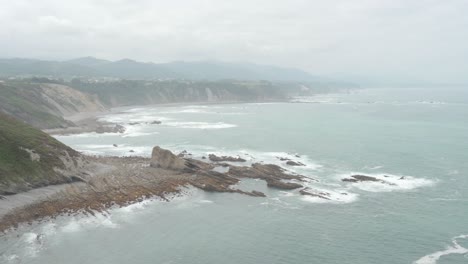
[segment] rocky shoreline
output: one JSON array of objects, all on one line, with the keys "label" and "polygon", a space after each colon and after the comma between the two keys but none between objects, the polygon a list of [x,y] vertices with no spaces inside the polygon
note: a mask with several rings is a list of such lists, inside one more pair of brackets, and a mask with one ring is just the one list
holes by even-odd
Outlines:
[{"label": "rocky shoreline", "polygon": [[[266,197],[264,193],[257,191],[246,191],[233,187],[243,178],[261,179],[265,181],[268,187],[284,190],[298,189],[304,187],[299,183],[305,181],[305,176],[288,174],[285,170],[277,165],[256,163],[251,166],[234,166],[221,162],[206,162],[190,158],[182,158],[165,149],[155,147],[152,154],[152,158],[134,157],[86,157],[90,163],[99,164],[108,169],[84,179],[81,184],[65,185],[63,189],[50,195],[46,198],[13,210],[2,217],[0,223],[0,231],[5,231],[12,227],[16,227],[21,223],[28,223],[48,217],[53,217],[63,214],[74,214],[78,213],[93,214],[104,211],[114,206],[124,206],[147,199],[157,197],[167,201],[167,195],[179,195],[184,187],[193,186],[208,192],[214,192],[237,193],[254,197]],[[226,168],[226,172],[222,173],[217,171],[218,166]],[[7,195],[1,202],[8,202],[9,198]]]},{"label": "rocky shoreline", "polygon": [[[2,209],[8,208],[5,203],[13,202],[12,196],[6,195],[0,197],[0,233],[5,232],[21,224],[54,217],[65,214],[70,215],[81,213],[93,215],[113,207],[121,207],[152,198],[159,198],[169,202],[168,197],[182,195],[185,188],[192,186],[207,192],[234,193],[256,197],[267,197],[264,193],[256,190],[246,191],[235,187],[243,179],[257,179],[265,181],[268,187],[281,190],[298,190],[299,195],[310,196],[325,200],[332,200],[332,194],[326,191],[310,188],[304,183],[315,179],[291,173],[279,166],[272,164],[254,163],[250,165],[242,166],[243,161],[236,157],[211,155],[210,159],[195,160],[185,151],[178,155],[157,146],[152,151],[151,158],[137,157],[107,157],[85,156],[86,162],[94,172],[83,177],[77,182],[59,186],[39,195],[33,196],[21,206],[12,205],[8,213],[2,213]],[[376,182],[392,186],[396,184],[375,177],[356,174],[340,180],[347,183]],[[398,180],[406,180],[403,176]],[[340,195],[349,195],[344,192]]]}]

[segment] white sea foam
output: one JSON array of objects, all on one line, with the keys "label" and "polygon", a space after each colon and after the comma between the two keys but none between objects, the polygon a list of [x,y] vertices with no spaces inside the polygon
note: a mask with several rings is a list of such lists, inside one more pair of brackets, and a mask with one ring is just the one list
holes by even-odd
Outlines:
[{"label": "white sea foam", "polygon": [[330,190],[332,189],[314,188],[310,188],[310,190],[305,190],[314,194],[319,194],[329,199],[325,199],[320,197],[308,195],[302,195],[301,200],[312,203],[326,203],[343,204],[350,203],[354,202],[358,200],[359,195],[355,193],[352,193],[346,190],[336,189]]},{"label": "white sea foam", "polygon": [[290,203],[285,201],[279,197],[272,197],[266,199],[260,203],[261,206],[265,206],[269,207],[287,209],[299,209],[299,207],[294,205]]},{"label": "white sea foam", "polygon": [[114,214],[115,213],[122,213],[126,214],[131,213],[135,213],[135,212],[143,210],[155,202],[160,201],[161,200],[155,198],[153,199],[146,199],[140,202],[133,203],[123,207],[113,209],[111,212]]},{"label": "white sea foam", "polygon": [[10,263],[12,264],[17,263],[21,263],[20,257],[16,254],[12,254],[6,255],[6,254],[4,255],[0,255],[0,260],[2,260],[2,263]]},{"label": "white sea foam", "polygon": [[222,122],[213,123],[205,122],[166,122],[162,125],[167,126],[180,128],[197,129],[221,129],[237,127],[238,126],[234,124],[230,124]]},{"label": "white sea foam", "polygon": [[203,199],[204,200],[200,200],[199,203],[206,204],[210,204],[214,203],[214,201]]},{"label": "white sea foam", "polygon": [[339,179],[349,178],[353,175],[364,175],[374,177],[380,181],[365,181],[353,183],[347,183],[351,186],[365,191],[372,192],[381,192],[402,191],[406,191],[415,189],[434,185],[436,181],[424,178],[419,178],[410,176],[402,175],[385,174],[385,173],[374,174],[355,172],[347,174],[338,176]]},{"label": "white sea foam", "polygon": [[286,197],[292,197],[297,196],[299,195],[295,192],[279,191],[281,192],[279,192],[281,196]]},{"label": "white sea foam", "polygon": [[[213,147],[204,147],[199,148],[199,152],[194,154],[201,155],[214,154],[218,156],[232,156],[236,157],[238,156],[246,160],[246,163],[240,162],[228,162],[229,164],[234,165],[243,166],[248,165],[259,162],[263,163],[274,164],[283,167],[289,171],[297,173],[301,173],[313,170],[313,171],[318,170],[323,167],[310,159],[307,155],[300,155],[292,153],[282,152],[266,152],[247,149],[231,150],[220,150]],[[286,164],[288,160],[302,163],[305,166],[290,166]],[[283,158],[285,160],[280,160]]]},{"label": "white sea foam", "polygon": [[[35,258],[42,249],[43,247],[43,235],[39,233],[33,232],[27,232],[23,234],[22,234],[18,242],[18,243],[22,245],[23,246],[19,249],[23,252],[16,252],[19,254],[24,257],[31,258]],[[7,258],[10,262],[18,260],[15,256],[17,256],[17,254],[12,254]],[[13,262],[11,263],[15,263],[17,262]]]},{"label": "white sea foam", "polygon": [[468,235],[462,235],[452,238],[452,244],[448,246],[445,250],[438,251],[427,255],[415,261],[414,264],[436,264],[439,259],[443,256],[449,255],[452,254],[468,254],[468,249],[460,245],[459,246],[458,240],[461,239],[467,239]]},{"label": "white sea foam", "polygon": [[63,138],[71,137],[78,138],[99,138],[113,136],[117,135],[117,133],[102,133],[91,132],[87,133],[83,133],[70,135],[55,135],[54,137],[58,139]]},{"label": "white sea foam", "polygon": [[383,166],[379,166],[381,165],[377,166],[365,166],[364,169],[375,170],[381,169],[385,167]]},{"label": "white sea foam", "polygon": [[172,110],[157,112],[160,114],[173,114],[186,113],[203,114],[211,114],[215,112],[213,112],[207,111],[203,109],[197,108],[191,108],[187,109],[177,110]]},{"label": "white sea foam", "polygon": [[111,145],[107,144],[97,145],[99,144],[82,144],[80,145],[75,145],[74,148],[79,151],[86,154],[95,155],[102,155],[107,156],[105,155],[118,156],[147,156],[151,155],[152,147],[146,146],[134,146],[123,144],[117,146],[119,147],[115,147]]},{"label": "white sea foam", "polygon": [[129,113],[111,114],[102,116],[98,118],[98,121],[100,121],[120,124],[122,125],[130,123],[150,123],[154,121],[160,121],[164,122],[166,121],[173,120],[172,118],[161,116],[157,113],[147,112],[137,112],[133,113]]},{"label": "white sea foam", "polygon": [[97,213],[93,216],[88,216],[70,217],[69,222],[59,229],[66,233],[71,233],[78,232],[84,229],[87,229],[99,227],[110,228],[114,229],[119,227],[119,225],[115,223],[111,220],[111,216],[100,213]]},{"label": "white sea foam", "polygon": [[413,101],[408,103],[415,104],[425,104],[440,105],[446,104],[446,102],[440,101]]}]

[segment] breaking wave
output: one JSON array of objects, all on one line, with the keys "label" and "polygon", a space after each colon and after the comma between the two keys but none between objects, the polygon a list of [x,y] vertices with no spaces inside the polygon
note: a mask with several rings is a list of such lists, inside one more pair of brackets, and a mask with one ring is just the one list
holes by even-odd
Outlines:
[{"label": "breaking wave", "polygon": [[468,254],[468,249],[460,245],[459,246],[458,240],[463,239],[468,239],[468,235],[460,235],[460,236],[453,237],[451,241],[451,245],[447,246],[445,250],[438,251],[427,255],[426,255],[412,263],[417,264],[436,264],[439,259],[444,256],[453,254],[457,254],[461,255]]}]

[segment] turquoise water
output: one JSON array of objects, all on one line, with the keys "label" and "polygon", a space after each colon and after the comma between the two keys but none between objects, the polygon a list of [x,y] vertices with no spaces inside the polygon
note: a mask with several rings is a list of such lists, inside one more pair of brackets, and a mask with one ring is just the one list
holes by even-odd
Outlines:
[{"label": "turquoise water", "polygon": [[[305,197],[293,191],[284,192],[268,189],[263,181],[248,180],[241,183],[241,188],[264,191],[268,198],[255,198],[234,194],[213,194],[191,189],[186,190],[186,195],[170,202],[148,201],[95,217],[61,217],[56,220],[25,227],[0,239],[0,263],[258,263],[468,263],[468,159],[468,89],[367,89],[344,94],[335,94],[296,99],[303,103],[201,105],[170,107],[155,106],[121,109],[116,113],[103,116],[105,120],[121,123],[129,129],[123,134],[87,134],[57,137],[62,141],[83,152],[101,155],[149,155],[152,147],[158,145],[176,151],[188,150],[196,159],[211,153],[242,156],[251,162],[274,163],[311,178],[308,187],[329,192],[333,200]],[[393,182],[393,186],[377,183],[345,184],[341,179],[354,173],[363,173]],[[305,167],[289,167],[277,157],[288,157],[304,163]],[[163,121],[161,125],[145,124],[155,120]],[[128,122],[142,122],[135,126]]]}]

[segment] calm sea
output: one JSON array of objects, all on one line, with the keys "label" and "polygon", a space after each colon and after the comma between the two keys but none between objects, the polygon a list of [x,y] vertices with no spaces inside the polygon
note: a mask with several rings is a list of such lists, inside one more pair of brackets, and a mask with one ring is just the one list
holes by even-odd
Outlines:
[{"label": "calm sea", "polygon": [[[255,198],[234,194],[214,194],[188,188],[185,196],[176,198],[170,202],[147,201],[94,217],[60,217],[56,220],[24,227],[0,239],[0,263],[91,263],[95,264],[214,263],[347,263],[352,264],[385,263],[468,263],[468,89],[424,89],[408,88],[404,89],[364,89],[346,93],[297,98],[291,103],[196,105],[170,107],[152,106],[121,109],[100,118],[125,125],[128,130],[123,134],[86,134],[57,137],[61,141],[85,153],[101,155],[149,155],[153,146],[158,145],[176,152],[187,150],[196,159],[211,153],[222,155],[239,155],[248,160],[247,164],[255,162],[273,163],[311,178],[308,187],[330,193],[331,200],[302,196],[296,191],[281,191],[268,189],[263,181],[243,180],[239,187],[246,190],[256,189],[267,193],[267,198]],[[391,185],[379,183],[345,183],[340,179],[356,173],[369,175],[395,183]],[[288,167],[280,157],[290,158],[306,165],[302,167]],[[157,120],[163,124],[149,124]]]}]

